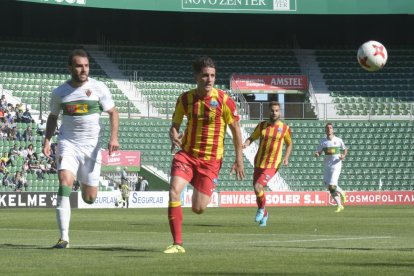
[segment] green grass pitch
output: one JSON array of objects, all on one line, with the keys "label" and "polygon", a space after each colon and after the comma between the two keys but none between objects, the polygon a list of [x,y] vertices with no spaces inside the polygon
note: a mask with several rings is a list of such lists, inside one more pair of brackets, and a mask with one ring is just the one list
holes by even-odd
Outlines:
[{"label": "green grass pitch", "polygon": [[372,206],[368,207],[346,207],[344,212],[335,215],[333,207],[319,207],[269,208],[270,216],[267,228],[260,228],[254,222],[255,208],[210,208],[202,215],[193,214],[188,207],[184,209],[183,233],[185,254],[165,254],[161,251],[172,242],[165,209],[72,209],[71,234],[71,248],[66,250],[49,249],[59,239],[54,209],[0,209],[0,266],[2,275],[336,275],[414,275],[414,206]]}]

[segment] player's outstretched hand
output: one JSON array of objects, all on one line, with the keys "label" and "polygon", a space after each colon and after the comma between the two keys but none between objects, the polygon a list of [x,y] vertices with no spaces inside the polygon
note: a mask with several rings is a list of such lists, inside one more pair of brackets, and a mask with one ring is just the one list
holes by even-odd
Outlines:
[{"label": "player's outstretched hand", "polygon": [[244,164],[242,162],[238,163],[239,162],[234,162],[234,163],[230,172],[230,175],[232,175],[234,171],[236,174],[236,179],[239,180],[244,180],[245,178]]},{"label": "player's outstretched hand", "polygon": [[174,135],[170,135],[171,145],[171,153],[175,153],[175,151],[178,147],[179,150],[181,147],[183,134],[181,132],[180,134]]},{"label": "player's outstretched hand", "polygon": [[119,150],[119,144],[117,140],[116,141],[114,140],[115,141],[110,141],[108,144],[108,146],[109,156],[113,155],[111,154],[113,153],[118,150]]}]

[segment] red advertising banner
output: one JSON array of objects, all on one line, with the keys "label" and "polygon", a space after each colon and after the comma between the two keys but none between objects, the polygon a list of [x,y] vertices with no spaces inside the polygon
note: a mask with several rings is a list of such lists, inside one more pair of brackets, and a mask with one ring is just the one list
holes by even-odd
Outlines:
[{"label": "red advertising banner", "polygon": [[[266,192],[266,205],[269,206],[326,206],[329,200],[327,192]],[[220,192],[220,207],[241,207],[256,206],[256,197],[253,191],[251,192],[232,192]]]},{"label": "red advertising banner", "polygon": [[108,172],[109,171],[119,171],[123,167],[128,167],[128,171],[139,171],[140,169],[141,154],[140,151],[115,151],[110,157],[107,150],[102,150],[102,171]]},{"label": "red advertising banner", "polygon": [[[361,191],[357,192],[347,192],[346,195],[347,201],[346,205],[407,205],[414,205],[414,191],[386,191],[366,192]],[[334,204],[333,200],[334,199],[330,198],[330,203]]]},{"label": "red advertising banner", "polygon": [[[377,191],[373,192],[347,192],[346,195],[347,201],[346,205],[351,205],[355,206],[360,205],[414,205],[414,191]],[[330,192],[266,192],[266,206],[326,206],[335,204],[329,193]],[[238,192],[224,191],[219,193],[219,207],[245,207],[256,206],[256,197],[253,191],[251,192]]]},{"label": "red advertising banner", "polygon": [[231,81],[231,86],[232,90],[237,90],[241,92],[248,91],[248,92],[257,91],[266,91],[289,90],[308,90],[308,80],[307,76],[303,75],[298,76],[282,75],[233,75]]}]

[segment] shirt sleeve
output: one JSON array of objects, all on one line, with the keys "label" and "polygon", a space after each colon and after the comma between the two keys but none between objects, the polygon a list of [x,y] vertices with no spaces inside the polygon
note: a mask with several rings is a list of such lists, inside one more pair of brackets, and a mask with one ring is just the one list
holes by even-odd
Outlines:
[{"label": "shirt sleeve", "polygon": [[100,83],[101,96],[100,97],[99,101],[102,107],[104,112],[108,111],[114,107],[115,105],[114,101],[113,101],[111,93],[109,89],[104,83]]},{"label": "shirt sleeve", "polygon": [[231,97],[227,96],[228,97],[225,97],[223,105],[223,118],[225,123],[228,124],[232,124],[235,120],[236,122],[240,120],[240,117],[237,111],[236,105],[234,101]]},{"label": "shirt sleeve", "polygon": [[259,139],[260,137],[262,127],[262,123],[259,123],[254,130],[250,137],[251,140],[253,141]]},{"label": "shirt sleeve", "polygon": [[319,145],[317,147],[317,152],[321,152],[323,149],[323,141],[320,141]]},{"label": "shirt sleeve", "polygon": [[181,125],[181,124],[183,120],[184,114],[184,110],[182,102],[182,94],[177,100],[175,108],[172,119],[172,122],[177,124]]},{"label": "shirt sleeve", "polygon": [[54,90],[51,95],[50,104],[50,113],[56,116],[58,116],[60,112],[61,108],[61,97],[57,94],[55,90]]},{"label": "shirt sleeve", "polygon": [[287,127],[286,132],[284,136],[284,141],[286,145],[290,145],[292,142],[291,130],[289,126],[285,126]]}]

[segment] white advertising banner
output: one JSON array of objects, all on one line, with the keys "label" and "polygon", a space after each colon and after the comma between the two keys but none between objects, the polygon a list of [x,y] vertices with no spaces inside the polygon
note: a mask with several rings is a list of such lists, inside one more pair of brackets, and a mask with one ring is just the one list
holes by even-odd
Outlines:
[{"label": "white advertising banner", "polygon": [[[131,192],[129,199],[129,208],[149,208],[168,207],[168,192]],[[78,208],[117,208],[116,203],[122,199],[120,191],[116,190],[117,191],[103,192],[98,192],[98,195],[94,203],[90,205],[84,202],[81,196],[79,196],[78,201]],[[123,204],[118,204],[119,206]]]},{"label": "white advertising banner", "polygon": [[132,208],[153,208],[168,207],[169,196],[169,192],[166,191],[162,192],[155,192],[145,191],[143,192],[133,192],[130,194],[129,201],[129,207]]}]

